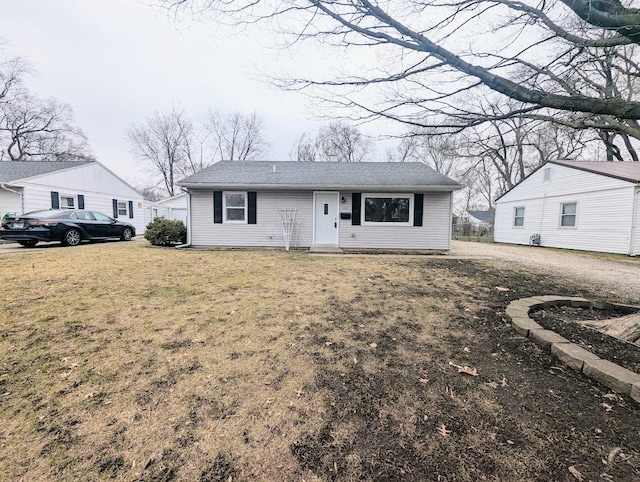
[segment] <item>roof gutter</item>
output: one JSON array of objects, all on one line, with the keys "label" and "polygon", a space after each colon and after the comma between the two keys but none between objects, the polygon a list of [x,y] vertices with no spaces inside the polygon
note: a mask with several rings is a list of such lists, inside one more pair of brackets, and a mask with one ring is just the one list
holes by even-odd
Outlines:
[{"label": "roof gutter", "polygon": [[409,191],[428,192],[450,192],[461,189],[463,186],[459,184],[451,185],[430,185],[418,186],[396,185],[315,185],[303,184],[297,185],[285,184],[261,184],[201,183],[187,183],[178,185],[184,188],[207,189],[223,189],[246,190],[291,190],[336,191],[340,190],[358,192],[405,192]]},{"label": "roof gutter", "polygon": [[24,202],[23,193],[20,192],[7,187],[7,185],[3,183],[0,183],[0,188],[7,191],[18,195],[20,199],[20,204],[22,213],[24,213]]}]

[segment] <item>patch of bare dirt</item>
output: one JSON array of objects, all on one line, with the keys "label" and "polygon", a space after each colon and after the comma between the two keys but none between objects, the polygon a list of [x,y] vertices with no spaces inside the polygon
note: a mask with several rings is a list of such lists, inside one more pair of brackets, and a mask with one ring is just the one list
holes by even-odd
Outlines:
[{"label": "patch of bare dirt", "polygon": [[[371,339],[377,341],[375,349],[344,353],[338,344],[332,357],[317,359],[315,388],[326,393],[327,409],[324,426],[290,446],[302,467],[311,471],[322,480],[442,480],[453,481],[502,480],[573,481],[579,476],[587,480],[634,480],[640,478],[639,432],[637,427],[638,405],[566,367],[526,339],[515,334],[504,318],[504,308],[513,299],[543,294],[590,295],[585,288],[546,278],[542,280],[532,272],[502,272],[482,262],[439,260],[413,266],[430,282],[438,272],[449,272],[468,296],[455,302],[459,312],[450,316],[443,345],[426,345],[418,340],[425,326],[406,320],[389,330],[373,332]],[[367,314],[346,306],[336,308],[336,316],[349,311],[349,321],[357,326],[367,322]],[[324,326],[310,341],[321,344],[330,333]],[[451,360],[459,367],[465,367],[478,376],[457,371]],[[618,447],[617,455],[608,460],[608,455]],[[335,369],[337,362],[348,368]]]}]

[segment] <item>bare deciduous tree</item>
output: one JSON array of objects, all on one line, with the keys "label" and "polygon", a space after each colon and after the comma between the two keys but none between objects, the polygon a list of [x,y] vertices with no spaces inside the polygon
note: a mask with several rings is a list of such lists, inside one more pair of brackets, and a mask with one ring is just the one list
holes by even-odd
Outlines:
[{"label": "bare deciduous tree", "polygon": [[269,146],[264,136],[264,128],[262,118],[254,112],[248,115],[238,112],[226,115],[214,110],[209,110],[204,121],[204,125],[214,149],[216,160],[226,160],[249,161],[262,160],[266,157]]},{"label": "bare deciduous tree", "polygon": [[0,161],[11,160],[27,161],[32,160],[46,161],[53,160],[68,160],[92,158],[84,135],[74,121],[71,107],[52,98],[42,99],[30,93],[23,84],[22,78],[29,70],[27,62],[22,58],[9,56],[3,49],[4,45],[0,43]]},{"label": "bare deciduous tree", "polygon": [[316,161],[325,162],[334,160],[338,162],[360,162],[370,160],[374,152],[374,146],[371,140],[361,133],[359,129],[344,122],[333,122],[321,127],[316,134],[304,132],[298,140],[290,156],[293,161]]},{"label": "bare deciduous tree", "polygon": [[174,196],[176,192],[176,183],[178,176],[187,172],[187,167],[190,163],[190,142],[193,135],[193,126],[185,111],[174,109],[168,112],[157,112],[140,125],[136,125],[128,129],[126,133],[133,155],[139,159],[145,161],[151,166],[153,174],[161,177],[164,189],[169,196]]},{"label": "bare deciduous tree", "polygon": [[[491,120],[500,120],[508,117],[555,118],[559,112],[565,125],[580,128],[600,128],[640,140],[640,103],[634,90],[631,96],[610,87],[606,96],[592,81],[593,75],[584,67],[598,62],[605,50],[616,53],[615,70],[623,65],[632,76],[638,76],[638,58],[628,47],[640,43],[640,9],[629,7],[618,0],[567,0],[533,3],[516,0],[415,0],[381,3],[368,0],[229,0],[157,0],[168,7],[214,10],[218,16],[232,22],[252,22],[262,18],[283,17],[277,24],[292,40],[311,39],[347,49],[365,49],[376,52],[377,65],[330,78],[294,79],[287,85],[301,89],[320,85],[332,92],[326,98],[344,106],[361,109],[366,117],[379,117],[396,120],[417,127],[430,127],[455,131]],[[492,116],[488,111],[471,108],[465,98],[489,98],[492,93],[518,102],[513,110]],[[384,89],[385,98],[377,94]]]}]

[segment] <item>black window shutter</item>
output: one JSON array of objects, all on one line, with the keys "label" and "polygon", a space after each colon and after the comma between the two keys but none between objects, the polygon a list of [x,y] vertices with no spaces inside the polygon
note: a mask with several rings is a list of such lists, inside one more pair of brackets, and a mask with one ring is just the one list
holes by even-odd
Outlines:
[{"label": "black window shutter", "polygon": [[222,191],[214,191],[213,201],[214,213],[214,223],[222,223],[223,219],[222,212]]},{"label": "black window shutter", "polygon": [[113,211],[113,216],[114,218],[118,218],[118,201],[117,199],[113,199],[112,201]]},{"label": "black window shutter", "polygon": [[77,198],[78,200],[78,209],[85,209],[84,195],[78,194]]},{"label": "black window shutter", "polygon": [[51,191],[51,208],[54,209],[58,209],[60,208],[59,197],[59,193],[54,191]]},{"label": "black window shutter", "polygon": [[130,219],[134,218],[133,203],[133,201],[129,201],[128,204],[128,208],[129,213],[128,214]]},{"label": "black window shutter", "polygon": [[257,196],[257,192],[248,192],[248,224],[257,224],[256,214]]},{"label": "black window shutter", "polygon": [[361,225],[361,193],[352,193],[352,225]]},{"label": "black window shutter", "polygon": [[421,193],[415,193],[414,196],[414,221],[413,226],[423,226],[423,207],[424,195]]}]

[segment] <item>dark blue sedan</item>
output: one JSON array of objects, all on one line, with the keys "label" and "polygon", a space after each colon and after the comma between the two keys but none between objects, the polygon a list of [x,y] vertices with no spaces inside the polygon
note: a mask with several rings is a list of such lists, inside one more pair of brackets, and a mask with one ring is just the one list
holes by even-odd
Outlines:
[{"label": "dark blue sedan", "polygon": [[128,241],[135,237],[135,227],[131,224],[119,221],[99,212],[86,210],[75,210],[55,209],[53,210],[35,211],[17,216],[7,216],[1,221],[0,239],[16,242],[26,247],[32,247],[41,241],[45,242],[58,241],[67,246],[77,246],[82,240],[108,239],[113,238]]}]

